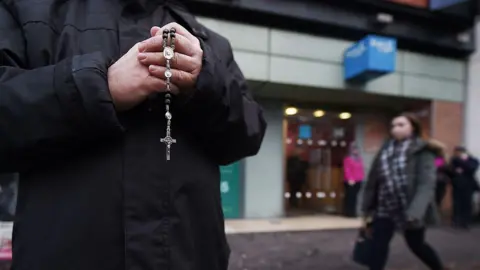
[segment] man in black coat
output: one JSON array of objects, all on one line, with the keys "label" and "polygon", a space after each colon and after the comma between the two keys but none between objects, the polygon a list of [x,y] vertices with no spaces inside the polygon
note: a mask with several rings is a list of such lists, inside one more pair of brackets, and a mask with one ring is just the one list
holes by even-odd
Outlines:
[{"label": "man in black coat", "polygon": [[[14,231],[13,270],[227,270],[229,251],[225,236],[219,186],[219,166],[256,154],[261,144],[266,126],[261,109],[248,92],[246,81],[234,60],[229,41],[197,22],[180,1],[38,0],[0,0],[0,173],[20,172],[20,180],[17,210]],[[170,45],[174,36],[176,47]],[[163,52],[165,44],[169,51]]]},{"label": "man in black coat", "polygon": [[454,226],[461,228],[468,228],[471,221],[472,214],[473,198],[474,191],[478,188],[478,184],[475,175],[479,165],[479,161],[470,155],[468,153],[464,147],[456,147],[454,151],[454,156],[451,161],[452,172],[453,202],[453,220]]}]

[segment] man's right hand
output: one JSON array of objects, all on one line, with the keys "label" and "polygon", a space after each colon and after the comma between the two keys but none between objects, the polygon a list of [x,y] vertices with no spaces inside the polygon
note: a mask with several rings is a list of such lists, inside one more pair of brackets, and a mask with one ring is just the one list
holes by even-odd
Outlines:
[{"label": "man's right hand", "polygon": [[166,85],[165,81],[154,76],[151,76],[147,66],[144,65],[139,62],[137,56],[139,52],[138,49],[138,44],[136,44],[123,56],[108,69],[108,82],[111,95],[117,111],[123,111],[131,109],[142,102],[151,94],[155,92],[161,92],[166,89]]}]

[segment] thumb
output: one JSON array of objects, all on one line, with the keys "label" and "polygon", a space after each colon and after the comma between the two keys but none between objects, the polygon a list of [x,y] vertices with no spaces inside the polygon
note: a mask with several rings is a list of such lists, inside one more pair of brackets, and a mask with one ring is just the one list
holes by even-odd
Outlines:
[{"label": "thumb", "polygon": [[152,37],[157,35],[161,29],[160,27],[156,26],[155,26],[151,28],[150,32]]}]

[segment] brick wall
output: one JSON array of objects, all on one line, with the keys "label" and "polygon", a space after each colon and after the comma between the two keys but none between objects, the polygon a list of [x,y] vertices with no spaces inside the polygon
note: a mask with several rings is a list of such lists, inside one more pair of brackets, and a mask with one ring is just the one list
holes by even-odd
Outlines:
[{"label": "brick wall", "polygon": [[424,8],[428,7],[428,0],[388,0],[391,2],[400,3],[398,4],[408,5],[416,7]]},{"label": "brick wall", "polygon": [[363,120],[364,128],[363,150],[368,154],[375,154],[380,148],[382,144],[387,137],[389,132],[388,127],[389,119],[385,116],[378,114],[366,114],[362,116]]},{"label": "brick wall", "polygon": [[432,101],[432,113],[431,117],[432,125],[431,136],[436,139],[440,141],[447,145],[448,154],[451,154],[454,147],[463,143],[463,132],[464,128],[463,115],[463,103],[443,101]]},{"label": "brick wall", "polygon": [[[451,155],[454,147],[457,145],[461,145],[463,141],[463,132],[464,128],[463,115],[463,103],[443,101],[432,101],[431,118],[431,136],[436,139],[444,143],[447,147],[447,153]],[[442,211],[445,217],[450,216],[452,207],[451,187],[449,186],[447,190],[447,193],[442,204]]]}]

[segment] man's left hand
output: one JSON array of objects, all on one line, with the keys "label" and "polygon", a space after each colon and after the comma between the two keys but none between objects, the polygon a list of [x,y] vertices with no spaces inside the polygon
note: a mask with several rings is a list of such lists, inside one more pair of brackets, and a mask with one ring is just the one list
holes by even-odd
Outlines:
[{"label": "man's left hand", "polygon": [[164,29],[176,28],[175,41],[175,54],[170,64],[172,73],[171,81],[173,85],[173,90],[179,91],[192,89],[194,87],[202,67],[203,51],[200,45],[200,41],[183,27],[176,23],[170,23],[161,28],[159,27],[152,27],[151,32],[152,37],[139,44],[139,50],[138,59],[143,65],[148,65],[151,75],[165,80],[166,60],[163,54],[163,40],[162,35]]}]

